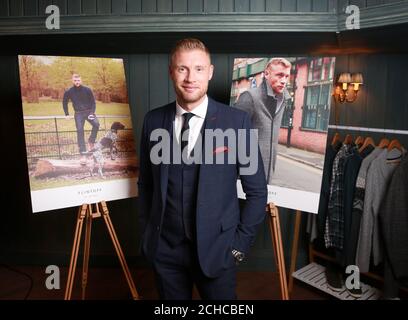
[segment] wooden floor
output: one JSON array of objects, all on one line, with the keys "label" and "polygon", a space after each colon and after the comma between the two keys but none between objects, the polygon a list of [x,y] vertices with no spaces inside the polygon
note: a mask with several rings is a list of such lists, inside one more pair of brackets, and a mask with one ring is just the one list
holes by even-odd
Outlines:
[{"label": "wooden floor", "polygon": [[[91,268],[89,271],[89,278],[86,297],[90,300],[98,300],[102,299],[111,300],[131,299],[130,293],[121,268]],[[238,272],[237,291],[238,299],[245,300],[280,300],[280,292],[278,274],[270,272]],[[61,286],[61,290],[48,290],[45,285],[46,280],[49,275],[45,273],[45,268],[37,267],[20,267],[14,268],[25,273],[31,277],[33,281],[33,286],[28,298],[30,300],[63,300],[67,274],[66,268],[60,270]],[[27,276],[10,269],[0,266],[0,300],[17,300],[24,299],[30,288],[31,282]],[[144,300],[154,300],[158,298],[157,292],[154,287],[154,279],[153,272],[149,269],[132,269],[131,271],[137,290]],[[292,299],[302,300],[317,299],[322,300],[331,298],[330,296],[317,290],[312,287],[295,280],[294,290],[291,296]],[[73,294],[73,299],[80,299],[81,295],[81,283],[80,276],[81,270],[79,267],[75,279],[75,284]],[[199,299],[199,297],[195,292],[194,299]]]}]

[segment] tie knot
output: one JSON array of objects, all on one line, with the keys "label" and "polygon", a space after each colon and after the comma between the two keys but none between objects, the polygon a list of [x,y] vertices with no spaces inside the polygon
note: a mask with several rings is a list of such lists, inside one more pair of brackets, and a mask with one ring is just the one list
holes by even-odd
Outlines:
[{"label": "tie knot", "polygon": [[188,125],[189,121],[194,115],[193,113],[187,113],[189,112],[183,114],[184,120],[184,126]]}]

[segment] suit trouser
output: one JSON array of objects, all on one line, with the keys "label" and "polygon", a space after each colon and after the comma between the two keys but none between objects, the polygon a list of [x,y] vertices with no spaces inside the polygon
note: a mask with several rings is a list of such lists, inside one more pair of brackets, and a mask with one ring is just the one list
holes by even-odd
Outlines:
[{"label": "suit trouser", "polygon": [[157,287],[160,295],[160,299],[171,300],[192,300],[193,284],[195,284],[201,298],[207,300],[236,300],[236,266],[225,270],[217,278],[210,278],[204,275],[200,267],[196,250],[195,245],[187,240],[174,247],[170,246],[166,240],[160,237],[154,264]]},{"label": "suit trouser", "polygon": [[87,151],[85,143],[84,134],[84,129],[85,121],[87,121],[91,124],[92,128],[91,133],[89,137],[88,142],[92,143],[96,143],[95,142],[100,125],[97,117],[96,116],[93,120],[89,120],[88,117],[90,114],[94,114],[90,111],[88,111],[83,112],[75,112],[75,113],[74,117],[76,126],[77,134],[77,141],[80,153],[84,153]]}]

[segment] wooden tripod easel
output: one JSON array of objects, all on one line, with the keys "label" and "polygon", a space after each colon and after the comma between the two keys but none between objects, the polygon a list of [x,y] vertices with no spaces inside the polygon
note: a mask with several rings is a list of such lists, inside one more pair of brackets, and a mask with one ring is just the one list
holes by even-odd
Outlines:
[{"label": "wooden tripod easel", "polygon": [[289,293],[292,293],[293,287],[293,273],[295,272],[297,259],[298,245],[299,241],[299,237],[301,222],[301,212],[300,210],[296,210],[295,222],[294,231],[294,236],[292,244],[291,257],[291,261],[289,275],[288,287]]},{"label": "wooden tripod easel", "polygon": [[285,263],[284,254],[282,243],[282,241],[278,209],[273,203],[269,203],[266,208],[266,210],[270,216],[269,223],[272,240],[273,244],[275,259],[276,264],[279,275],[281,291],[282,300],[289,300],[288,287],[287,283]]},{"label": "wooden tripod easel", "polygon": [[65,296],[64,300],[70,300],[74,281],[78,255],[81,239],[82,229],[84,218],[86,221],[86,226],[83,264],[82,275],[82,300],[85,300],[86,289],[88,278],[88,270],[90,247],[91,234],[92,220],[95,218],[103,217],[123,270],[133,298],[134,300],[138,300],[139,296],[134,283],[119,242],[114,229],[112,222],[110,218],[108,209],[105,201],[103,201],[95,204],[96,211],[92,212],[92,204],[84,204],[79,208],[75,233],[71,257]]}]

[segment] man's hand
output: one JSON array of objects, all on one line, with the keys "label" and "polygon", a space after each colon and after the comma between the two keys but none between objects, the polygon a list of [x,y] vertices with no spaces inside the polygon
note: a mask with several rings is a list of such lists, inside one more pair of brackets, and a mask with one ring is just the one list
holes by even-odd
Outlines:
[{"label": "man's hand", "polygon": [[71,118],[70,117],[69,115],[65,115],[65,119],[67,120]]}]

